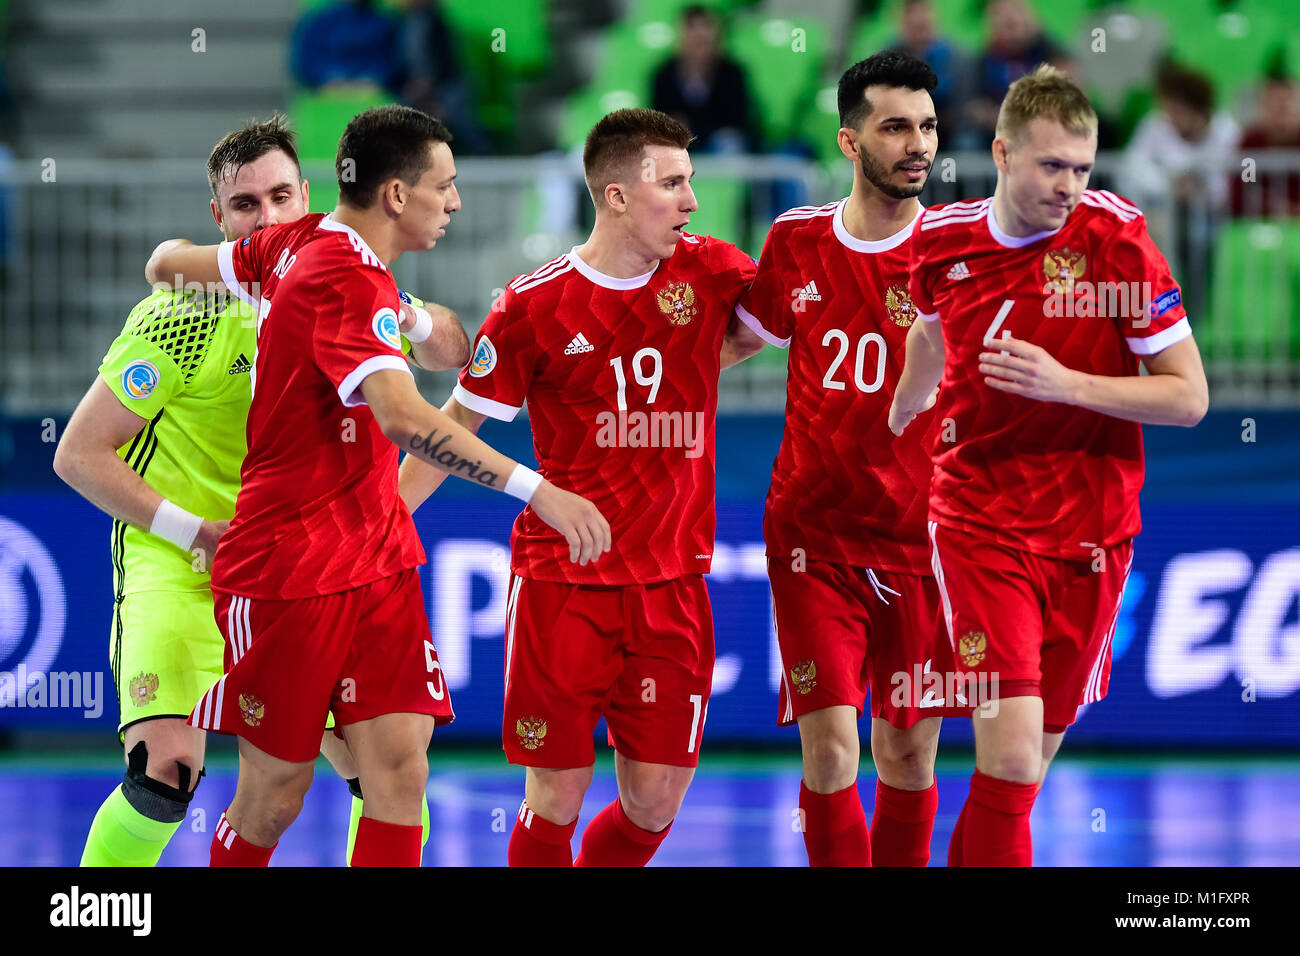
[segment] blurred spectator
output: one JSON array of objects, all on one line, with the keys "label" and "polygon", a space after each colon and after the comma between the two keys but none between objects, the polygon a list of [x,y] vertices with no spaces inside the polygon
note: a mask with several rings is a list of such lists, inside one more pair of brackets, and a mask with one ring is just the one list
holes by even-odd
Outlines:
[{"label": "blurred spectator", "polygon": [[940,35],[936,23],[936,15],[931,0],[904,0],[900,16],[900,33],[891,48],[911,55],[927,63],[939,77],[939,84],[932,94],[939,123],[940,138],[955,134],[964,118],[965,96],[969,86],[970,60],[949,40]]},{"label": "blurred spectator", "polygon": [[976,62],[973,80],[973,92],[968,104],[966,129],[962,131],[960,149],[986,149],[992,141],[1000,104],[1012,82],[1031,72],[1041,63],[1047,63],[1058,59],[1061,53],[1043,32],[1035,14],[1023,0],[995,0],[987,8],[990,39],[988,47]]},{"label": "blurred spectator", "polygon": [[291,41],[291,68],[296,82],[309,89],[347,87],[369,89],[382,89],[395,96],[399,94],[402,70],[402,52],[397,22],[389,16],[375,9],[373,0],[339,0],[307,13],[295,28]]},{"label": "blurred spectator", "polygon": [[[1280,75],[1267,78],[1259,93],[1255,122],[1242,136],[1239,149],[1243,154],[1258,156],[1260,152],[1275,149],[1300,150],[1300,99],[1294,79]],[[1283,174],[1256,170],[1254,183],[1244,183],[1239,168],[1231,173],[1231,209],[1234,216],[1281,216],[1300,217],[1300,173],[1294,172]]]},{"label": "blurred spectator", "polygon": [[401,98],[405,104],[437,117],[446,123],[455,137],[454,148],[458,155],[470,154],[479,155],[494,152],[493,146],[474,112],[474,100],[469,82],[463,73],[455,51],[454,36],[440,12],[436,0],[406,0],[402,28],[404,81]]},{"label": "blurred spectator", "polygon": [[1188,315],[1201,314],[1206,301],[1206,277],[1212,272],[1210,259],[1218,224],[1226,210],[1228,194],[1227,173],[1235,162],[1240,132],[1234,120],[1224,112],[1214,110],[1214,89],[1209,79],[1194,70],[1168,63],[1158,71],[1155,87],[1159,109],[1142,118],[1124,155],[1121,170],[1121,191],[1143,208],[1157,243],[1166,251],[1174,274],[1182,284]]},{"label": "blurred spectator", "polygon": [[652,83],[652,107],[672,116],[687,126],[696,137],[693,149],[706,152],[746,152],[756,145],[750,109],[750,98],[745,74],[739,64],[723,55],[721,49],[721,26],[715,14],[707,8],[692,5],[683,11],[678,55],[661,66],[654,75]]},{"label": "blurred spectator", "polygon": [[1240,131],[1235,121],[1223,111],[1214,111],[1214,89],[1209,79],[1192,70],[1169,63],[1159,71],[1155,85],[1159,109],[1145,116],[1135,131],[1124,158],[1125,187],[1136,201],[1160,204],[1170,201],[1183,204],[1196,199],[1216,213],[1226,206],[1227,184],[1224,174],[1235,160]]}]

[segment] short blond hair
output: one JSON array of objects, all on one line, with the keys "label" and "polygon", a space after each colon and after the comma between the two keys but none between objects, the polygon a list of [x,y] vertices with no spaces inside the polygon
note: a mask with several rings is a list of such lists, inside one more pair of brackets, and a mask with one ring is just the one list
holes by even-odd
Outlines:
[{"label": "short blond hair", "polygon": [[995,137],[1011,141],[1017,140],[1032,120],[1041,117],[1054,119],[1069,133],[1080,136],[1096,135],[1098,127],[1097,114],[1083,91],[1060,70],[1047,64],[1040,64],[1034,72],[1022,77],[1011,84],[1000,108],[995,129]]}]

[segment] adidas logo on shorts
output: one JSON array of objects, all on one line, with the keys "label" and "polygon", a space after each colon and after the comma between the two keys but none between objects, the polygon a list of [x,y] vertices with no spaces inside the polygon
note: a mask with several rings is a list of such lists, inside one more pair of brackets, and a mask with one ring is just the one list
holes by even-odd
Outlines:
[{"label": "adidas logo on shorts", "polygon": [[594,351],[594,346],[588,342],[582,333],[578,333],[571,341],[564,351],[564,355],[574,355],[592,352]]},{"label": "adidas logo on shorts", "polygon": [[795,299],[805,301],[822,301],[822,296],[818,291],[814,281],[810,281],[807,285],[795,291]]},{"label": "adidas logo on shorts", "polygon": [[952,266],[947,273],[947,277],[951,280],[958,280],[970,277],[971,273],[964,261],[960,261]]}]

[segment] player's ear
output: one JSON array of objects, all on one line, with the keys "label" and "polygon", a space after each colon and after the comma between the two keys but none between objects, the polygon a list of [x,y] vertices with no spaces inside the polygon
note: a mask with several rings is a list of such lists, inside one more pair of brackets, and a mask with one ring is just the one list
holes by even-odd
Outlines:
[{"label": "player's ear", "polygon": [[210,210],[218,229],[224,232],[223,227],[223,217],[219,207],[214,198],[210,202]]},{"label": "player's ear", "polygon": [[856,161],[858,158],[858,150],[856,138],[857,134],[856,131],[842,126],[838,132],[837,143],[843,155],[847,158]]},{"label": "player's ear", "polygon": [[1003,173],[1007,172],[1008,168],[1009,141],[1002,138],[995,138],[991,147],[993,159],[998,170]]},{"label": "player's ear", "polygon": [[610,208],[618,212],[625,212],[628,204],[625,188],[621,183],[613,182],[606,186],[604,192],[604,197],[607,204]]},{"label": "player's ear", "polygon": [[391,210],[394,215],[400,216],[406,204],[407,192],[405,185],[400,178],[394,178],[384,183],[380,190],[380,198],[387,210]]},{"label": "player's ear", "polygon": [[301,195],[304,212],[310,212],[309,189],[308,179],[303,178],[300,185],[301,191]]}]

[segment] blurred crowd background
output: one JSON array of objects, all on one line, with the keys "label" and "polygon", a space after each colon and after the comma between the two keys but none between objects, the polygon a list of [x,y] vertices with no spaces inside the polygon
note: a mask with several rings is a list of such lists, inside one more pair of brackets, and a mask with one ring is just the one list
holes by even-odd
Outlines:
[{"label": "blurred crowd background", "polygon": [[[454,132],[466,203],[437,254],[399,266],[399,280],[456,307],[472,330],[503,283],[578,242],[592,219],[578,160],[585,132],[607,110],[641,104],[681,117],[694,132],[700,208],[691,229],[727,238],[758,255],[770,219],[793,204],[830,201],[846,193],[851,169],[836,148],[835,84],[844,67],[883,48],[906,49],[936,68],[941,154],[923,201],[930,203],[989,194],[995,180],[988,150],[999,101],[1011,82],[1044,61],[1068,70],[1088,91],[1102,119],[1095,185],[1116,190],[1141,206],[1182,283],[1219,402],[1300,407],[1300,10],[1294,0],[488,0],[227,0],[218,6],[191,0],[0,0],[0,256],[4,264],[0,408],[12,415],[68,407],[92,374],[101,348],[141,293],[142,255],[165,234],[214,239],[200,165],[216,138],[246,120],[284,110],[297,132],[315,211],[333,207],[333,156],[341,128],[360,108],[401,101],[441,116]],[[784,356],[771,350],[725,384],[723,407],[780,409]],[[41,321],[54,307],[60,329]]]}]

